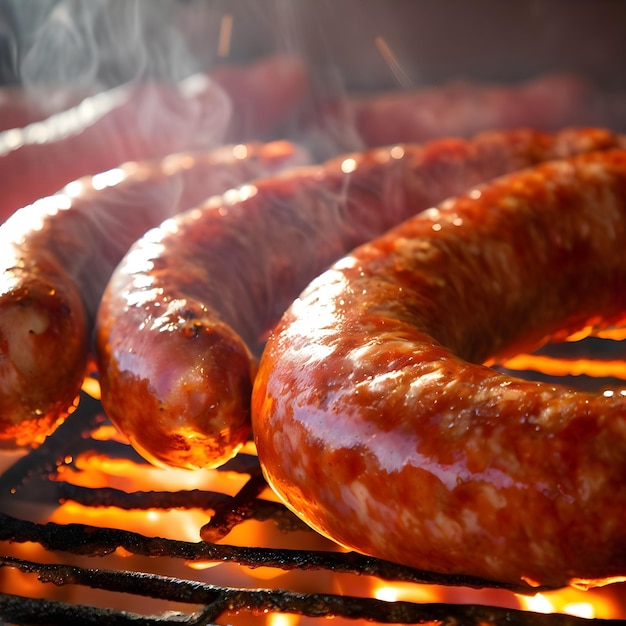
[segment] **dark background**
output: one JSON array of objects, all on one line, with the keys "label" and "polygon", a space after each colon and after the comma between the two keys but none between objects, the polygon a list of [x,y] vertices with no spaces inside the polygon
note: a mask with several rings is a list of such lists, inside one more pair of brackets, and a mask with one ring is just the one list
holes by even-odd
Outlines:
[{"label": "dark background", "polygon": [[[276,51],[298,52],[307,58],[320,83],[360,90],[417,86],[458,78],[499,81],[520,79],[552,71],[578,72],[607,89],[626,90],[626,3],[622,0],[190,0],[0,0],[0,82],[4,84],[75,84],[81,86],[109,86],[145,75],[177,78],[198,69],[207,69],[225,60],[216,54],[221,18],[226,14],[233,17],[232,40],[228,61],[245,60]],[[374,42],[382,37],[399,65],[395,72],[384,59]]]}]

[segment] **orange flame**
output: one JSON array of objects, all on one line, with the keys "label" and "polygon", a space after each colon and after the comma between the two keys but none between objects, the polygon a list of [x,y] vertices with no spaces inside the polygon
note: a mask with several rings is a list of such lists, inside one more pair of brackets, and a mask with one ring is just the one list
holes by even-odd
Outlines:
[{"label": "orange flame", "polygon": [[511,358],[502,363],[504,367],[517,370],[527,370],[538,371],[551,376],[572,376],[585,375],[598,378],[613,377],[626,380],[626,362],[622,360],[608,360],[580,358],[576,359],[566,359],[540,355],[522,354]]}]

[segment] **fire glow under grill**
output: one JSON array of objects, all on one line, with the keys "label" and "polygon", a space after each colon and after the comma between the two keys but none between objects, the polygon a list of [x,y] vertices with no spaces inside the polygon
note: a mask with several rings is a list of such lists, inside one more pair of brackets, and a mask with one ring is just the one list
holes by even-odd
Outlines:
[{"label": "fire glow under grill", "polygon": [[78,410],[41,447],[15,460],[6,455],[4,472],[0,479],[0,538],[3,546],[0,558],[0,619],[9,624],[266,624],[270,626],[305,626],[333,616],[336,623],[415,623],[484,625],[539,624],[564,626],[586,624],[591,616],[600,624],[617,623],[626,616],[622,584],[587,592],[572,590],[559,591],[516,589],[462,576],[447,576],[415,570],[345,551],[310,530],[275,499],[263,479],[252,444],[221,469],[201,472],[155,469],[138,457],[107,422],[97,401],[84,394]]}]

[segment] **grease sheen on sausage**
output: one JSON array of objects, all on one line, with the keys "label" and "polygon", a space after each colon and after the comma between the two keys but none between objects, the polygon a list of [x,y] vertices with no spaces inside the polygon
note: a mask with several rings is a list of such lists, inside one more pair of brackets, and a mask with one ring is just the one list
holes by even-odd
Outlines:
[{"label": "grease sheen on sausage", "polygon": [[616,150],[546,163],[478,187],[412,219],[378,239],[353,251],[310,285],[294,303],[267,342],[253,392],[253,426],[259,455],[267,480],[289,507],[316,529],[351,549],[418,568],[501,581],[556,586],[626,576],[626,398],[616,391],[596,395],[546,383],[524,381],[483,365],[575,332],[626,323],[626,151]]},{"label": "grease sheen on sausage", "polygon": [[176,154],[159,161],[128,163],[109,171],[75,181],[58,194],[40,200],[16,213],[0,227],[0,266],[3,271],[0,283],[0,443],[6,447],[41,441],[72,409],[86,372],[90,335],[100,298],[112,271],[134,241],[165,218],[241,183],[286,167],[308,162],[308,154],[287,141],[273,143],[229,146],[205,152]]},{"label": "grease sheen on sausage", "polygon": [[154,463],[193,468],[219,465],[234,455],[250,433],[250,396],[258,352],[264,336],[307,283],[343,254],[417,212],[488,178],[557,156],[622,144],[623,137],[598,129],[564,131],[553,135],[526,130],[483,134],[470,141],[449,138],[424,145],[402,145],[344,156],[319,166],[292,170],[243,188],[226,199],[168,220],[137,243],[117,268],[103,296],[97,319],[96,340],[103,406],[110,417],[139,452]]}]

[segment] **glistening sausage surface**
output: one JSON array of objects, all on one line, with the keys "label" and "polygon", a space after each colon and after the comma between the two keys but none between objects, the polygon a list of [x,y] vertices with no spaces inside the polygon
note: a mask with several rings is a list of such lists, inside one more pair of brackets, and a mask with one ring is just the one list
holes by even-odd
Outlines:
[{"label": "glistening sausage surface", "polygon": [[3,271],[0,283],[0,445],[19,445],[40,441],[72,408],[85,374],[91,328],[102,293],[114,268],[135,240],[167,217],[248,180],[308,161],[308,155],[287,141],[265,144],[238,145],[200,153],[176,154],[160,161],[129,163],[109,171],[71,183],[60,193],[41,200],[19,211],[0,227],[0,267]]},{"label": "glistening sausage surface", "polygon": [[516,583],[559,585],[626,575],[626,398],[620,393],[589,394],[551,384],[522,381],[481,364],[522,350],[531,350],[551,338],[562,339],[582,329],[626,323],[626,151],[616,150],[547,163],[479,187],[422,214],[344,257],[302,292],[269,339],[260,364],[253,395],[253,425],[259,456],[269,483],[289,507],[316,529],[351,549],[418,568]]},{"label": "glistening sausage surface", "polygon": [[425,145],[406,145],[349,155],[320,166],[292,170],[229,194],[229,201],[213,203],[168,221],[142,238],[119,265],[106,290],[98,314],[96,339],[103,406],[108,414],[138,451],[153,462],[193,468],[218,465],[234,455],[250,432],[250,394],[257,363],[253,355],[266,333],[309,281],[345,253],[419,211],[488,178],[560,155],[610,147],[623,142],[623,138],[601,130],[571,130],[552,135],[529,131],[484,134],[471,141],[448,139]]}]

